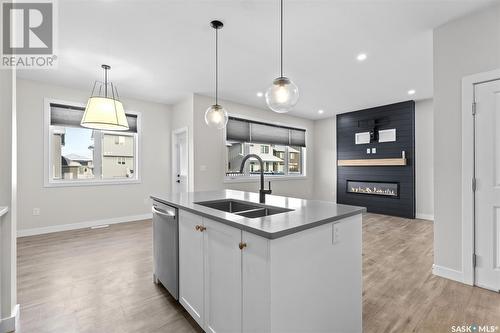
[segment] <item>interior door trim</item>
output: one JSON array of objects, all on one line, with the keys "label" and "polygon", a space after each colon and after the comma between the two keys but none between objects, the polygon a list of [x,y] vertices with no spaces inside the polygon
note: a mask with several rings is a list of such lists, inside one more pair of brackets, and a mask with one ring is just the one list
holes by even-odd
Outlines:
[{"label": "interior door trim", "polygon": [[474,263],[475,241],[475,197],[472,180],[476,177],[475,168],[476,167],[475,160],[475,118],[473,114],[473,105],[475,102],[475,90],[478,85],[500,80],[500,69],[491,71],[480,73],[462,78],[462,173],[461,177],[462,183],[461,195],[462,211],[461,229],[462,245],[461,272],[459,281],[469,285],[474,285],[475,281],[475,268]]}]

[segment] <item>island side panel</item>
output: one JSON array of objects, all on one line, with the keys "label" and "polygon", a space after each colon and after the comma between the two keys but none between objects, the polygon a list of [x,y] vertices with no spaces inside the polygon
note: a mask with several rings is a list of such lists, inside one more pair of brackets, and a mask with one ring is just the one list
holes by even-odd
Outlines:
[{"label": "island side panel", "polygon": [[[358,333],[362,330],[362,216],[358,214],[341,220],[270,241],[271,285],[271,332],[353,332]],[[334,228],[337,235],[334,240]]]}]

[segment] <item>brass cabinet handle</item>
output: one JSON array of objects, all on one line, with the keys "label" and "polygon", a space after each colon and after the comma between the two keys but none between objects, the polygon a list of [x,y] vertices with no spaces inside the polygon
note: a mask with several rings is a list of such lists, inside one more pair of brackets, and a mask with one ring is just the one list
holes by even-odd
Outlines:
[{"label": "brass cabinet handle", "polygon": [[247,243],[243,242],[240,242],[239,245],[239,249],[242,250],[246,247],[247,247]]},{"label": "brass cabinet handle", "polygon": [[205,227],[201,225],[196,225],[195,228],[197,231],[204,232],[202,231],[206,230],[206,227]]}]

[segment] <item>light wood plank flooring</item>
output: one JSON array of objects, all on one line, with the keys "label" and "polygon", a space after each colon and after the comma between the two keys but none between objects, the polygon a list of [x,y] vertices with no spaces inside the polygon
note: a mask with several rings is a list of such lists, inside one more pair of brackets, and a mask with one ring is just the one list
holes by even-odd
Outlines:
[{"label": "light wood plank flooring", "polygon": [[[202,332],[180,305],[175,302],[162,287],[152,284],[152,265],[151,222],[147,220],[116,225],[103,229],[70,231],[18,239],[18,301],[21,305],[20,332],[62,332],[66,333],[77,332]],[[433,234],[431,221],[410,220],[367,213],[363,223],[363,265],[364,282],[363,305],[363,322],[364,332],[451,332],[451,325],[474,324],[500,325],[500,295],[483,289],[471,287],[431,275]]]}]

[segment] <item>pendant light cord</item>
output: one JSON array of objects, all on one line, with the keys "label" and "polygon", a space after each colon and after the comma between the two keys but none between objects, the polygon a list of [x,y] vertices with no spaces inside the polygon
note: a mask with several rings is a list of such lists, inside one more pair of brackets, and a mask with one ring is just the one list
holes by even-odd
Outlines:
[{"label": "pendant light cord", "polygon": [[215,29],[216,35],[216,39],[215,58],[215,82],[216,80],[215,89],[215,104],[218,105],[218,30],[217,28]]},{"label": "pendant light cord", "polygon": [[280,77],[283,77],[283,0],[281,0],[280,3],[280,44],[281,42],[280,49]]},{"label": "pendant light cord", "polygon": [[104,83],[105,93],[105,98],[107,98],[107,68],[104,68],[105,74],[104,73],[105,79]]}]

